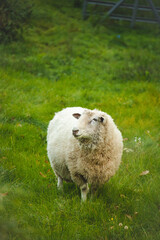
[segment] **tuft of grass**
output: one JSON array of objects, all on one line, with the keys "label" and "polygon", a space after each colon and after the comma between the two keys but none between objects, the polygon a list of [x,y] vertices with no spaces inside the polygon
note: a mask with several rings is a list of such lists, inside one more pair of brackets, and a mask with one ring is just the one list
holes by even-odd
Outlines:
[{"label": "tuft of grass", "polygon": [[[54,3],[49,0],[44,2],[36,0],[33,11],[32,26],[24,36],[24,40],[6,45],[0,44],[0,100],[0,144],[0,217],[0,239],[35,239],[39,240],[64,239],[90,240],[150,239],[159,240],[160,236],[160,173],[159,150],[160,138],[159,134],[160,118],[160,93],[159,76],[160,48],[159,31],[155,24],[154,30],[150,25],[137,25],[133,31],[120,22],[112,22],[108,20],[100,24],[91,17],[86,21],[82,21],[81,8],[74,8],[73,1],[63,1]],[[64,183],[64,193],[57,192],[56,180],[47,158],[46,149],[46,135],[48,122],[52,119],[54,113],[68,106],[80,106],[92,109],[97,108],[110,114],[122,132],[124,139],[124,152],[121,166],[116,175],[98,191],[98,196],[92,200],[89,195],[87,202],[82,205],[80,199],[80,191],[74,184]],[[148,169],[148,174],[142,174]]]}]

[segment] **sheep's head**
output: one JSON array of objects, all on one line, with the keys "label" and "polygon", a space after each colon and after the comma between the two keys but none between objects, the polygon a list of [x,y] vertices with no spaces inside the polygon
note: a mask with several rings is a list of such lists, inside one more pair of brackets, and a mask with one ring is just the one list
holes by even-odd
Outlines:
[{"label": "sheep's head", "polygon": [[77,119],[77,123],[75,127],[72,129],[72,133],[73,135],[81,144],[94,143],[98,142],[99,138],[100,131],[103,129],[106,121],[106,117],[102,112],[95,110],[91,111],[89,110],[85,110],[82,114],[76,113],[73,114],[73,118],[74,117]]}]

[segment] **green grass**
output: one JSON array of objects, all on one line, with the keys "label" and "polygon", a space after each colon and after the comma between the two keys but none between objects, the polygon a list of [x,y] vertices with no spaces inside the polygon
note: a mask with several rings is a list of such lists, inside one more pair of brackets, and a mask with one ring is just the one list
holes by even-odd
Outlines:
[{"label": "green grass", "polygon": [[[73,8],[73,1],[63,1],[55,3],[49,0],[44,2],[36,1],[33,14],[32,25],[24,34],[24,40],[0,46],[0,127],[1,131],[0,140],[0,240],[19,240],[23,239],[52,240],[66,239],[85,240],[119,240],[123,239],[154,240],[160,240],[160,138],[159,134],[160,118],[160,86],[159,82],[160,74],[160,36],[158,26],[154,25],[137,24],[135,29],[130,29],[128,23],[107,21],[100,24],[100,19],[92,16],[86,21],[82,21],[81,8]],[[74,184],[64,183],[64,193],[57,192],[56,180],[47,158],[46,149],[46,134],[48,122],[52,119],[54,113],[68,106],[80,106],[90,108],[97,108],[110,114],[114,119],[125,139],[124,144],[125,149],[120,169],[112,179],[100,189],[96,198],[91,200],[89,195],[87,203],[82,204],[80,200],[80,191]],[[149,174],[140,176],[145,170],[149,170]],[[136,137],[141,139],[136,142]],[[133,151],[127,152],[128,148]]]}]

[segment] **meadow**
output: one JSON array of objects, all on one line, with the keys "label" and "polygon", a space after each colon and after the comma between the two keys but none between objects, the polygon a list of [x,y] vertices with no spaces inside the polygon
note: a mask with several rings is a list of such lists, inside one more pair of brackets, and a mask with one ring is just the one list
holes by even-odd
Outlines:
[{"label": "meadow", "polygon": [[[103,23],[100,17],[92,16],[85,21],[82,20],[82,8],[74,6],[74,1],[45,1],[35,0],[31,24],[24,32],[24,38],[7,44],[0,44],[0,240],[66,240],[70,239],[77,240],[160,240],[160,97],[160,32],[158,26],[141,23],[131,29],[128,23],[106,19]],[[122,133],[124,140],[124,151],[121,165],[116,175],[107,183],[99,189],[97,197],[91,199],[89,194],[87,202],[81,204],[79,188],[71,183],[65,183],[63,192],[58,191],[56,185],[56,179],[48,161],[46,150],[46,141],[47,125],[57,111],[69,106],[80,106],[92,109],[97,108],[111,115]]]}]

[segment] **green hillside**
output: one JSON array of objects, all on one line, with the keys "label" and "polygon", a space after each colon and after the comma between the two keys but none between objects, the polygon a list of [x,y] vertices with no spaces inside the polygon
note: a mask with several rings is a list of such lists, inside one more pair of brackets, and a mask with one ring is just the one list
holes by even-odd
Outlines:
[{"label": "green hillside", "polygon": [[[0,44],[0,240],[7,240],[99,240],[160,240],[160,104],[160,34],[158,25],[137,23],[134,29],[130,28],[129,23],[107,19],[102,21],[101,17],[91,15],[86,21],[82,20],[82,6],[75,6],[75,1],[53,1],[49,0],[43,1],[34,1],[31,23],[24,29],[23,38],[13,42]],[[80,106],[92,109],[97,108],[111,115],[122,133],[124,140],[124,152],[121,166],[116,175],[98,191],[98,196],[93,199],[89,195],[86,203],[82,204],[80,198],[80,191],[74,184],[65,183],[63,192],[58,191],[56,185],[56,179],[48,161],[46,150],[46,141],[47,125],[57,111],[70,106]]]}]

